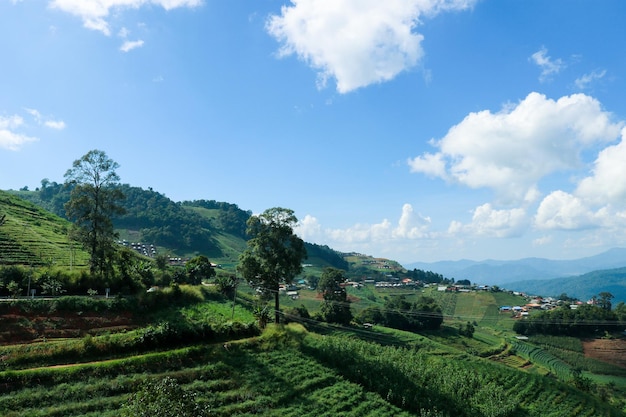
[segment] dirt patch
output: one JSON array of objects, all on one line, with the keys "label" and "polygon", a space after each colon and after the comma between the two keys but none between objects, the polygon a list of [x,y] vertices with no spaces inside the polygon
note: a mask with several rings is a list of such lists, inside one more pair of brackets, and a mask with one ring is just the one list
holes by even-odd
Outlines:
[{"label": "dirt patch", "polygon": [[587,340],[583,342],[583,347],[585,356],[615,365],[616,366],[626,369],[626,340],[622,339],[595,339],[591,340]]},{"label": "dirt patch", "polygon": [[70,313],[56,313],[48,315],[40,315],[29,313],[21,313],[11,312],[10,314],[0,315],[0,345],[27,343],[43,339],[81,337],[87,334],[101,334],[107,331],[116,332],[137,328],[138,324],[131,314],[109,313],[84,313],[80,314]]}]

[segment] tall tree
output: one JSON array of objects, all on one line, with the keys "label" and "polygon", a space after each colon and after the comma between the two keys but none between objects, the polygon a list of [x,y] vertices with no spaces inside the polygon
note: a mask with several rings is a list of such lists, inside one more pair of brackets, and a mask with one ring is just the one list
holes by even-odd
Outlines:
[{"label": "tall tree", "polygon": [[65,205],[66,213],[69,219],[74,221],[76,239],[81,242],[90,255],[90,270],[92,274],[100,274],[104,279],[111,270],[114,248],[113,244],[116,237],[111,217],[123,213],[123,209],[118,203],[125,198],[119,187],[119,177],[115,171],[120,166],[107,156],[105,152],[98,150],[91,150],[81,158],[74,161],[72,168],[65,173],[66,184],[72,188],[69,201]]},{"label": "tall tree", "polygon": [[282,281],[287,284],[291,283],[294,277],[302,271],[302,260],[306,258],[305,242],[293,233],[293,228],[297,223],[297,219],[292,210],[278,207],[268,209],[258,216],[251,216],[247,222],[247,233],[251,237],[248,241],[246,250],[240,255],[238,269],[245,279],[258,286],[265,296],[274,296],[275,304],[275,322],[280,323],[279,298],[279,285]]},{"label": "tall tree", "polygon": [[353,317],[350,308],[349,301],[347,297],[347,292],[345,286],[346,279],[342,270],[336,268],[328,267],[323,272],[317,286],[318,291],[322,294],[324,300],[320,308],[322,317],[326,322],[344,324],[349,324]]}]

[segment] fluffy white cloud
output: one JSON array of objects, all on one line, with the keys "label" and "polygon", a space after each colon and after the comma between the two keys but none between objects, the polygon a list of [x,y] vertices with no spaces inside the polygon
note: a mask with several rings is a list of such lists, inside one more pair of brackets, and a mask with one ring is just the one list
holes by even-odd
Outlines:
[{"label": "fluffy white cloud", "polygon": [[626,184],[621,180],[626,174],[626,129],[622,129],[622,140],[617,144],[609,146],[601,151],[594,163],[594,167],[590,175],[580,180],[575,190],[571,193],[560,190],[550,193],[540,204],[535,217],[535,224],[538,229],[556,229],[567,230],[582,229],[592,227],[601,227],[608,230],[618,227],[626,227]]},{"label": "fluffy white cloud", "polygon": [[318,71],[318,86],[325,86],[328,79],[335,78],[338,92],[345,93],[372,84],[390,80],[403,71],[416,65],[423,55],[421,44],[424,36],[414,31],[423,16],[431,17],[444,10],[462,10],[471,7],[476,0],[292,0],[292,6],[282,6],[281,14],[271,16],[266,24],[267,31],[282,44],[278,54],[285,56],[294,54]]},{"label": "fluffy white cloud", "polygon": [[397,238],[403,238],[414,239],[421,238],[427,235],[428,229],[431,223],[431,219],[429,217],[425,217],[419,214],[415,215],[413,208],[410,204],[403,204],[402,213],[397,226],[392,232],[392,237]]},{"label": "fluffy white cloud", "polygon": [[611,203],[623,205],[626,200],[626,170],[626,128],[622,132],[622,139],[618,144],[610,146],[600,152],[594,164],[593,175],[585,178],[580,182],[575,193],[577,195],[593,204]]},{"label": "fluffy white cloud", "polygon": [[460,123],[450,129],[445,137],[433,144],[440,149],[436,154],[426,153],[408,161],[411,171],[432,175],[473,188],[487,187],[495,190],[503,201],[514,203],[525,201],[529,195],[536,194],[537,184],[540,179],[555,172],[575,169],[581,165],[580,153],[594,146],[616,140],[624,123],[612,123],[610,114],[602,109],[599,102],[590,96],[579,94],[562,97],[555,101],[537,93],[532,93],[515,106],[506,106],[497,114],[487,110],[470,114]]},{"label": "fluffy white cloud", "polygon": [[183,7],[195,7],[202,4],[202,0],[53,0],[49,2],[50,7],[72,14],[81,18],[86,28],[99,31],[108,36],[111,34],[109,24],[106,19],[113,10],[125,8],[138,8],[147,5],[157,5],[162,7],[167,10]]},{"label": "fluffy white cloud", "polygon": [[14,131],[24,124],[23,118],[17,115],[11,115],[13,116],[4,117],[0,116],[0,147],[10,150],[15,151],[19,150],[22,145],[29,142],[33,142],[38,140],[37,138],[31,137]]},{"label": "fluffy white cloud", "polygon": [[120,51],[124,52],[128,52],[132,50],[143,46],[144,42],[143,40],[138,40],[136,41],[126,41],[121,45],[120,50]]},{"label": "fluffy white cloud", "polygon": [[448,229],[448,233],[452,235],[458,235],[460,234],[478,236],[497,237],[509,237],[520,236],[526,228],[528,224],[526,210],[522,208],[506,209],[494,209],[490,203],[487,203],[475,208],[473,215],[471,224],[464,225],[457,221],[452,221]]},{"label": "fluffy white cloud", "polygon": [[541,82],[548,80],[550,76],[556,74],[562,70],[566,66],[561,59],[554,60],[547,55],[548,51],[544,46],[540,50],[531,55],[530,60],[540,67],[542,71],[539,78]]},{"label": "fluffy white cloud", "polygon": [[411,204],[404,204],[398,223],[394,226],[388,219],[383,219],[380,223],[370,224],[356,224],[350,227],[343,229],[322,228],[317,219],[307,214],[294,230],[303,239],[314,242],[330,242],[334,245],[343,246],[355,245],[376,244],[428,238],[428,232],[431,222],[429,218],[415,212]]},{"label": "fluffy white cloud", "polygon": [[535,217],[535,225],[540,229],[557,229],[570,230],[593,227],[594,223],[594,215],[582,200],[564,191],[558,190],[549,194],[540,204]]},{"label": "fluffy white cloud", "polygon": [[303,240],[308,241],[316,241],[321,235],[321,226],[318,221],[318,219],[312,216],[307,214],[303,219],[299,221],[298,225],[294,228],[294,232],[300,236]]}]

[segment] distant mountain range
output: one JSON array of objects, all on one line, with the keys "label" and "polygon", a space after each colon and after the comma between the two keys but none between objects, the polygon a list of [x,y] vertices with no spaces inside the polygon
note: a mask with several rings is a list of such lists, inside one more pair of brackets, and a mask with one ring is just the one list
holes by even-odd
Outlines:
[{"label": "distant mountain range", "polygon": [[460,279],[467,279],[474,283],[492,285],[506,286],[513,282],[533,280],[543,280],[581,275],[592,271],[612,269],[626,267],[626,248],[615,248],[594,256],[571,260],[552,260],[541,258],[529,258],[507,261],[492,260],[476,261],[465,260],[453,261],[442,261],[431,263],[416,262],[405,266],[408,270],[416,269],[427,270],[439,273],[449,278]]},{"label": "distant mountain range", "polygon": [[479,261],[462,260],[427,263],[420,262],[404,265],[408,269],[418,269],[436,272],[454,280],[467,279],[473,283],[487,285],[497,285],[506,289],[547,296],[557,296],[565,293],[570,296],[585,300],[604,291],[609,292],[615,296],[614,302],[626,301],[626,248],[615,248],[594,256],[571,260],[552,260],[540,258],[530,258],[508,261],[489,260]]}]

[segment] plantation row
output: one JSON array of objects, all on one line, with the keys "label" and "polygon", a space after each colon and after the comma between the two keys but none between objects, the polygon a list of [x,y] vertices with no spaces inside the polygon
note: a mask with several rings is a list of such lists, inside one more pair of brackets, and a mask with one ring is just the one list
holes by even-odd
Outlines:
[{"label": "plantation row", "polygon": [[342,373],[346,378],[382,395],[393,404],[416,414],[421,409],[437,409],[445,415],[456,416],[540,416],[544,417],[601,416],[618,416],[622,413],[602,403],[592,396],[581,392],[564,383],[537,375],[529,374],[475,358],[444,355],[440,356],[409,349],[381,346],[361,341],[341,338],[311,336],[304,340],[303,351]]},{"label": "plantation row", "polygon": [[[117,416],[131,393],[136,392],[146,379],[160,379],[169,376],[177,380],[185,390],[193,392],[198,403],[208,407],[213,416],[248,415],[255,414],[281,416],[330,416],[341,415],[360,416],[364,415],[397,416],[406,415],[399,408],[390,405],[380,396],[366,391],[358,385],[345,380],[340,375],[318,364],[311,358],[303,357],[293,348],[268,350],[249,345],[231,343],[225,347],[220,345],[187,348],[65,368],[30,370],[0,373],[0,385],[4,386],[7,393],[0,396],[0,414],[7,417],[32,416]],[[17,392],[9,392],[6,387],[17,383],[24,388]]]},{"label": "plantation row", "polygon": [[533,363],[545,368],[565,381],[571,377],[572,373],[572,368],[566,363],[540,347],[517,340],[512,340],[511,343],[517,354],[529,360]]},{"label": "plantation row", "polygon": [[173,378],[188,392],[193,393],[196,403],[209,410],[211,415],[322,416],[401,416],[534,417],[618,416],[622,414],[594,398],[557,381],[513,370],[484,361],[444,353],[437,355],[419,350],[380,345],[343,337],[308,334],[300,327],[291,325],[285,330],[270,329],[262,336],[245,341],[187,347],[65,367],[30,369],[0,372],[0,415],[10,417],[35,416],[119,416],[130,395],[138,391],[146,380]]}]

